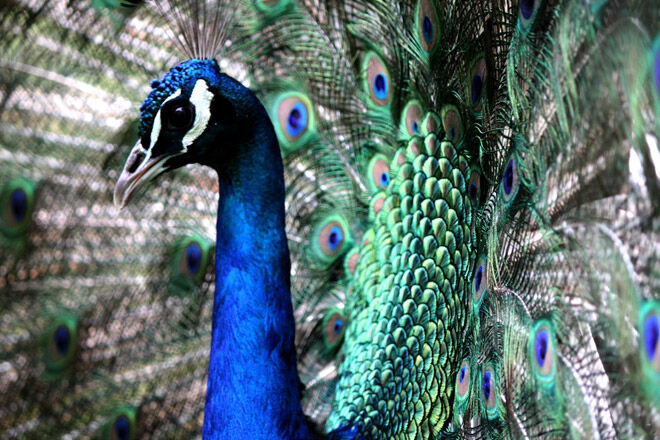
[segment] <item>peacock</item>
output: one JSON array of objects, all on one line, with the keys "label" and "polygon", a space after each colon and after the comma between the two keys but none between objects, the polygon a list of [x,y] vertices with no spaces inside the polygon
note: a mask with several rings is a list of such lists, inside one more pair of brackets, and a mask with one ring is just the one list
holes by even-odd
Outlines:
[{"label": "peacock", "polygon": [[270,439],[654,438],[660,436],[660,116],[660,5],[650,0],[400,0],[167,0],[8,0],[0,8],[0,438],[133,439],[143,438]]}]

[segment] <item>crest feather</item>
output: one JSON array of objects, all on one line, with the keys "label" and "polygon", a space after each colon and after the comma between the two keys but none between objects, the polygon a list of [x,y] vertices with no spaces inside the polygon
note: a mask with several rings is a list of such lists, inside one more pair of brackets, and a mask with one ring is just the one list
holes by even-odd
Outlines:
[{"label": "crest feather", "polygon": [[207,1],[187,0],[152,0],[147,3],[152,5],[160,12],[170,25],[170,29],[173,34],[173,39],[181,51],[190,58],[208,59],[217,58],[225,44],[227,37],[235,12],[238,8],[236,1],[226,0],[211,0]]}]

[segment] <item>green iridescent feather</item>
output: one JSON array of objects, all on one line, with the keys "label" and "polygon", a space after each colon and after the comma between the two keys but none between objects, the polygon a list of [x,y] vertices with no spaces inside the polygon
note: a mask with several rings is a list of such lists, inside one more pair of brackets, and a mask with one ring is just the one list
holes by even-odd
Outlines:
[{"label": "green iridescent feather", "polygon": [[[503,438],[652,438],[660,429],[660,152],[660,8],[653,0],[405,1],[244,0],[214,2],[227,16],[227,42],[217,58],[222,69],[253,89],[265,105],[277,133],[285,163],[286,211],[299,372],[305,413],[322,431],[354,425],[372,439]],[[217,176],[194,166],[163,179],[118,215],[110,195],[125,156],[137,139],[136,120],[141,99],[150,91],[149,82],[183,59],[160,12],[152,4],[126,9],[117,1],[13,1],[0,6],[0,410],[0,438],[199,438],[205,393],[214,279],[212,250],[216,224]]]}]

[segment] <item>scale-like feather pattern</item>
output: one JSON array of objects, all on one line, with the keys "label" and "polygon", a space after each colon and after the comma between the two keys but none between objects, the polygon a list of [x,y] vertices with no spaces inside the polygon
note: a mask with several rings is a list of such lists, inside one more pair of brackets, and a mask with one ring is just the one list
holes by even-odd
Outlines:
[{"label": "scale-like feather pattern", "polygon": [[217,177],[194,166],[162,180],[120,213],[112,205],[112,190],[124,158],[137,139],[140,100],[150,92],[149,81],[184,59],[172,32],[173,8],[191,29],[208,9],[227,36],[207,43],[222,69],[254,90],[272,119],[285,163],[287,237],[291,256],[291,288],[304,411],[315,424],[339,438],[399,439],[480,438],[654,438],[660,431],[660,156],[660,7],[653,0],[479,0],[471,2],[430,0],[311,0],[173,1],[156,5],[130,0],[12,0],[0,8],[0,438],[190,438],[201,433],[211,328]]}]

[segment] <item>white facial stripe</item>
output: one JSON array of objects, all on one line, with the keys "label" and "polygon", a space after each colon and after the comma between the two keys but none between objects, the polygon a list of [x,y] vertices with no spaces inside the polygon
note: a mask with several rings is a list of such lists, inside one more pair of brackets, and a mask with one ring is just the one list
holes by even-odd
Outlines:
[{"label": "white facial stripe", "polygon": [[195,106],[195,120],[192,128],[184,135],[182,142],[184,149],[185,149],[195,141],[204,131],[207,127],[210,117],[210,105],[214,95],[209,91],[207,83],[203,80],[199,79],[196,83],[191,95],[190,102]]},{"label": "white facial stripe", "polygon": [[[147,152],[147,156],[145,162],[150,158],[152,149],[157,141],[160,134],[161,126],[161,111],[160,108],[155,117],[153,125],[151,132],[150,141],[150,146]],[[171,95],[161,104],[161,108],[169,101],[181,95],[181,89],[179,89]]]}]

